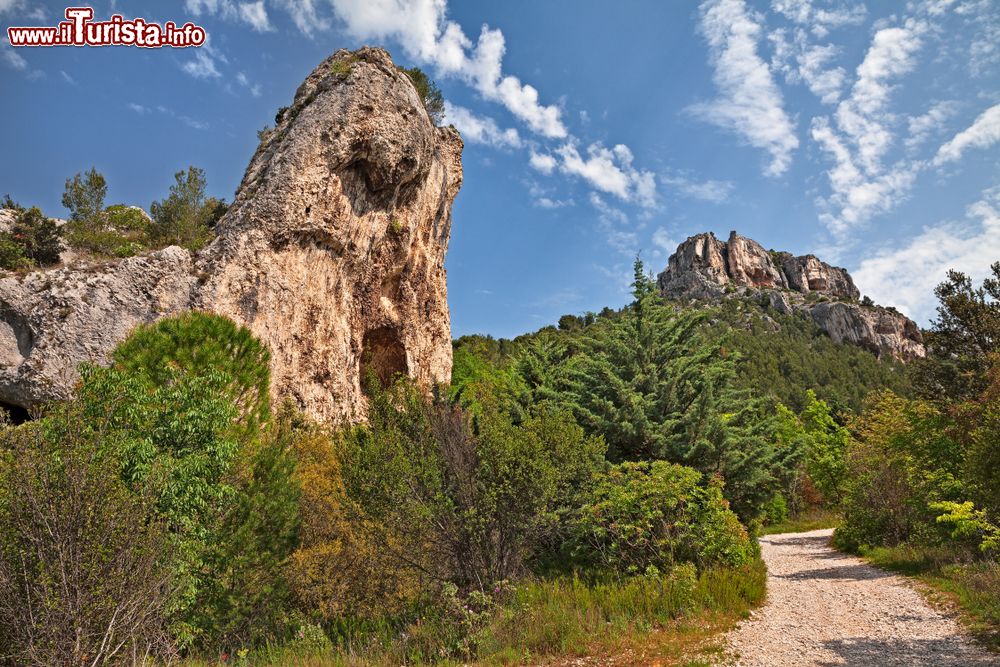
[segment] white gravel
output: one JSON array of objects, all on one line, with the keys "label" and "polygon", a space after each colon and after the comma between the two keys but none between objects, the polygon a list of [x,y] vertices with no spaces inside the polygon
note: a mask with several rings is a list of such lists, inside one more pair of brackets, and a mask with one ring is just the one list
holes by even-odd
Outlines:
[{"label": "white gravel", "polygon": [[953,620],[932,609],[906,579],[869,566],[859,559],[842,554],[829,546],[832,529],[766,536],[760,540],[768,571],[768,602],[728,635],[728,663],[742,667],[859,666],[975,667],[1000,664],[1000,656],[988,653],[971,642]]}]

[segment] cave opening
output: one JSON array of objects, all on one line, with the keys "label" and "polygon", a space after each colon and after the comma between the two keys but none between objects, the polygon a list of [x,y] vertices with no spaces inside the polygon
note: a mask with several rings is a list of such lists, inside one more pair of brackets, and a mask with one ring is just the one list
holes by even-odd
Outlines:
[{"label": "cave opening", "polygon": [[0,401],[0,411],[10,424],[17,425],[30,421],[32,417],[28,409],[21,406]]},{"label": "cave opening", "polygon": [[367,386],[369,374],[373,375],[382,387],[388,387],[392,382],[397,374],[407,375],[408,371],[408,366],[406,358],[406,350],[396,329],[389,327],[380,327],[366,333],[363,339],[363,344],[359,367],[360,382],[363,389]]}]

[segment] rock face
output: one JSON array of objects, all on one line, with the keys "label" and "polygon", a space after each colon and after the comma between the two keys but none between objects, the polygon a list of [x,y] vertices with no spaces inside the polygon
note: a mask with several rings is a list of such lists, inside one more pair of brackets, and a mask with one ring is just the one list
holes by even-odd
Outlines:
[{"label": "rock face", "polygon": [[763,295],[770,307],[784,314],[799,313],[809,317],[835,341],[856,344],[867,348],[879,356],[888,356],[904,361],[923,357],[925,352],[920,331],[915,323],[894,309],[857,303],[860,293],[846,270],[823,262],[813,255],[793,256],[789,253],[767,251],[759,244],[732,231],[726,243],[720,241],[710,232],[692,236],[678,246],[677,251],[669,258],[667,269],[658,276],[658,286],[666,298],[708,300],[730,296]]},{"label": "rock face", "polygon": [[79,361],[100,361],[135,325],[190,308],[221,313],[248,327],[271,348],[273,395],[292,397],[312,415],[322,418],[360,418],[365,411],[360,379],[370,371],[385,379],[400,371],[424,382],[448,380],[451,370],[451,342],[444,262],[451,226],[451,205],[462,183],[461,140],[455,129],[435,127],[407,75],[400,73],[384,50],[365,47],[355,52],[339,51],[319,65],[300,86],[293,101],[258,147],[228,212],[217,226],[218,238],[195,256],[175,247],[82,272],[62,269],[0,279],[0,401],[23,406],[69,394]]}]

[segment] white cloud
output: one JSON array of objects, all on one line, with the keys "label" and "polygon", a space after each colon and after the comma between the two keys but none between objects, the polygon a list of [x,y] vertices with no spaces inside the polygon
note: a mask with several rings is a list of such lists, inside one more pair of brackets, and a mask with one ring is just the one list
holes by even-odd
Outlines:
[{"label": "white cloud", "polygon": [[259,97],[261,94],[261,89],[260,84],[251,82],[244,72],[238,72],[236,76],[237,83],[246,88],[247,88],[253,97]]},{"label": "white cloud", "polygon": [[596,193],[590,192],[590,203],[597,209],[599,226],[605,237],[607,244],[612,248],[625,255],[635,255],[638,251],[638,239],[636,233],[625,228],[629,221],[628,216],[622,210],[610,205]]},{"label": "white cloud", "polygon": [[987,148],[1000,141],[1000,103],[983,112],[971,126],[960,132],[949,141],[940,147],[933,161],[934,165],[938,166],[960,159],[966,150],[972,148]]},{"label": "white cloud", "polygon": [[273,4],[283,9],[288,13],[296,27],[307,37],[313,36],[314,32],[321,32],[327,30],[330,25],[329,21],[318,12],[315,0],[273,0]]},{"label": "white cloud", "polygon": [[185,0],[185,10],[197,17],[202,15],[217,16],[225,20],[234,21],[242,21],[258,32],[265,32],[273,29],[263,0],[237,3],[230,0]]},{"label": "white cloud", "polygon": [[240,18],[258,32],[264,32],[273,30],[266,10],[264,4],[263,0],[258,0],[257,2],[247,3],[241,3],[238,9]]},{"label": "white cloud", "polygon": [[0,48],[0,57],[8,67],[16,70],[23,71],[28,68],[28,64],[26,60],[10,46],[2,45]]},{"label": "white cloud", "polygon": [[[209,129],[209,124],[203,121],[198,120],[185,115],[176,113],[175,111],[162,105],[157,105],[155,111],[166,116],[173,118],[194,129],[203,130]],[[127,108],[140,115],[145,115],[153,113],[155,109],[133,102],[127,104]]]},{"label": "white cloud", "polygon": [[947,121],[957,113],[958,105],[955,101],[940,101],[931,106],[926,113],[918,116],[911,116],[908,121],[909,135],[905,142],[907,148],[914,149],[922,145],[933,135],[941,131]]},{"label": "white cloud", "polygon": [[715,203],[721,203],[727,200],[734,186],[733,182],[715,180],[695,181],[680,173],[670,173],[659,176],[662,182],[675,190],[684,197]]},{"label": "white cloud", "polygon": [[674,253],[679,245],[679,242],[674,239],[665,228],[659,227],[653,232],[652,239],[653,244],[663,251],[668,257]]},{"label": "white cloud", "polygon": [[541,104],[537,90],[514,76],[502,74],[502,62],[506,46],[502,32],[484,25],[475,45],[458,24],[446,18],[447,0],[331,0],[335,13],[343,22],[349,34],[358,39],[396,39],[407,54],[422,63],[432,65],[439,76],[454,76],[463,79],[485,98],[500,103],[534,132],[549,138],[565,138],[568,134],[558,106]]},{"label": "white cloud", "polygon": [[536,207],[547,209],[555,209],[573,206],[575,205],[574,199],[554,199],[547,197],[541,197],[533,201]]},{"label": "white cloud", "polygon": [[182,70],[193,77],[206,79],[213,78],[220,78],[221,74],[217,68],[214,60],[207,50],[201,48],[195,52],[195,59],[184,62],[181,66]]},{"label": "white cloud", "polygon": [[994,188],[967,209],[966,219],[958,222],[947,222],[926,228],[906,245],[895,249],[885,250],[862,260],[853,275],[860,289],[879,303],[895,306],[919,322],[926,322],[933,316],[935,306],[934,287],[945,279],[948,269],[960,270],[978,281],[988,274],[990,265],[1000,259],[1000,188]]},{"label": "white cloud", "polygon": [[513,128],[501,129],[492,118],[477,115],[468,109],[446,102],[445,107],[445,122],[454,125],[459,131],[465,140],[475,143],[479,143],[502,148],[517,148],[521,146],[522,142],[517,130]]},{"label": "white cloud", "polygon": [[637,170],[633,165],[633,155],[627,146],[619,144],[609,149],[597,142],[587,147],[586,156],[582,156],[574,144],[565,144],[556,150],[556,154],[561,158],[560,169],[565,173],[580,177],[590,185],[600,191],[611,194],[625,201],[634,201],[647,209],[656,206],[656,191],[655,176],[652,172]]},{"label": "white cloud", "polygon": [[856,78],[849,96],[839,103],[832,120],[828,117],[813,118],[811,125],[811,137],[833,161],[833,165],[827,172],[831,191],[830,195],[819,200],[821,220],[841,244],[846,240],[849,230],[868,221],[872,216],[889,211],[908,196],[917,175],[924,165],[921,161],[898,160],[890,167],[883,166],[883,159],[895,140],[893,128],[897,122],[888,105],[896,80],[913,70],[916,63],[915,55],[924,42],[922,38],[928,27],[926,23],[911,18],[903,21],[901,25],[877,30],[862,62],[856,70]]},{"label": "white cloud", "polygon": [[808,27],[812,33],[818,37],[825,37],[831,29],[862,23],[866,19],[867,11],[864,5],[845,5],[828,8],[816,8],[811,0],[773,0],[771,4],[773,10],[783,15],[794,23]]},{"label": "white cloud", "polygon": [[689,111],[719,126],[737,133],[750,145],[767,151],[771,158],[764,172],[770,176],[779,176],[789,168],[793,153],[799,144],[794,127],[783,107],[783,99],[767,65],[757,53],[757,42],[762,32],[761,27],[748,12],[744,0],[708,0],[700,6],[700,28],[709,45],[711,62],[714,68],[713,79],[722,96],[711,102],[694,105]]},{"label": "white cloud", "polygon": [[72,85],[76,85],[75,79],[64,70],[60,70],[60,74],[64,81]]},{"label": "white cloud", "polygon": [[556,158],[551,155],[544,153],[538,153],[531,151],[529,159],[529,163],[532,168],[546,175],[551,174],[558,164]]}]

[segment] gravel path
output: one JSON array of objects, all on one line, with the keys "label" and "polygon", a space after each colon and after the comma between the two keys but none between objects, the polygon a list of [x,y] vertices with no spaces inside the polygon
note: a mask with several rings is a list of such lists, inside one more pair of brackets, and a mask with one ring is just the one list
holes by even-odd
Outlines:
[{"label": "gravel path", "polygon": [[729,663],[745,667],[824,666],[846,665],[859,666],[975,667],[1000,664],[1000,656],[989,654],[971,643],[954,621],[933,610],[905,579],[867,565],[859,559],[842,554],[828,546],[832,530],[820,530],[803,533],[765,536],[760,540],[768,570],[768,603],[728,635]]}]

